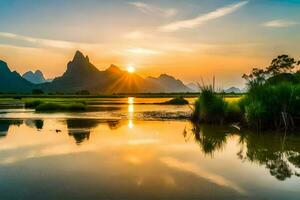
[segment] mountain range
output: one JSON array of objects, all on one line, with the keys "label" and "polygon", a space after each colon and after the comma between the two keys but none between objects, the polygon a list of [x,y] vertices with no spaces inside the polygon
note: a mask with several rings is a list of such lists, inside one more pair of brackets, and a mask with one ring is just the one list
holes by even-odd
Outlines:
[{"label": "mountain range", "polygon": [[244,91],[239,88],[235,87],[231,87],[223,91],[226,93],[238,93],[236,94],[240,93],[244,93],[242,92]]},{"label": "mountain range", "polygon": [[77,50],[72,60],[67,64],[67,68],[63,75],[54,79],[50,82],[44,82],[46,81],[41,71],[32,72],[28,72],[21,76],[16,72],[11,72],[7,65],[4,61],[0,61],[0,92],[20,92],[25,93],[30,92],[34,89],[40,89],[46,92],[59,92],[70,93],[87,90],[93,93],[136,93],[179,92],[191,92],[192,90],[186,86],[183,82],[167,74],[163,74],[156,78],[154,77],[143,78],[137,74],[124,71],[115,65],[112,65],[104,71],[100,71],[96,66],[91,63],[88,56],[84,56],[80,51]]},{"label": "mountain range", "polygon": [[53,80],[45,79],[45,78],[43,74],[40,70],[36,70],[35,72],[31,71],[29,71],[23,74],[22,77],[28,81],[35,84],[39,84],[47,82],[51,82]]},{"label": "mountain range", "polygon": [[15,71],[12,72],[9,68],[6,62],[0,60],[0,92],[4,93],[8,93],[21,92],[26,93],[31,92],[34,86],[34,84],[33,84],[22,77]]}]

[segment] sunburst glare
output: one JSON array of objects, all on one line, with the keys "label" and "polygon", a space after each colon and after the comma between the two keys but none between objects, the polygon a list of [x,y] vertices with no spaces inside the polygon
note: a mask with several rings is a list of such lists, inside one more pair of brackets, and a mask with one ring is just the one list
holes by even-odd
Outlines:
[{"label": "sunburst glare", "polygon": [[130,66],[127,67],[127,72],[132,73],[134,73],[136,71],[135,67],[134,67],[130,65]]}]

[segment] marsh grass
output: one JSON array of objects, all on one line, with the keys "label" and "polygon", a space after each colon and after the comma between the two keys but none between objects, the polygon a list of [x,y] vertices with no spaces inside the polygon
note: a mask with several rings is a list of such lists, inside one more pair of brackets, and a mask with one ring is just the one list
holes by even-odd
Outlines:
[{"label": "marsh grass", "polygon": [[213,91],[213,87],[211,86],[202,86],[201,88],[201,92],[198,98],[195,103],[193,115],[193,119],[199,122],[210,123],[215,123],[222,124],[225,120],[228,103],[225,100],[223,96],[218,95]]},{"label": "marsh grass", "polygon": [[43,103],[43,101],[39,100],[36,100],[32,101],[27,101],[24,103],[25,107],[25,108],[29,108],[34,109],[39,106],[39,105]]},{"label": "marsh grass", "polygon": [[39,105],[36,107],[36,111],[41,112],[46,112],[63,111],[85,111],[86,109],[86,105],[82,103],[75,103],[65,104],[50,102],[46,103],[43,103]]},{"label": "marsh grass", "polygon": [[279,129],[290,127],[294,127],[298,125],[295,123],[295,119],[300,116],[300,85],[286,82],[282,82],[274,85],[272,84],[265,84],[249,88],[249,93],[241,100],[239,104],[242,111],[245,115],[245,117],[249,126],[261,129]]},{"label": "marsh grass", "polygon": [[226,122],[243,122],[244,120],[243,114],[238,101],[233,101],[235,102],[229,102],[227,103],[225,119]]}]

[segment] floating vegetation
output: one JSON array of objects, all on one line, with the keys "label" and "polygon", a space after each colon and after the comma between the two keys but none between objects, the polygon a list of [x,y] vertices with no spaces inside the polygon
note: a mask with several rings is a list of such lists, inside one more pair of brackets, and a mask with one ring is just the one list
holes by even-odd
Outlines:
[{"label": "floating vegetation", "polygon": [[55,111],[85,111],[87,106],[81,103],[76,103],[64,104],[56,103],[50,102],[52,103],[43,103],[39,105],[36,107],[36,111],[42,112],[44,111],[48,112]]},{"label": "floating vegetation", "polygon": [[187,105],[189,104],[188,100],[187,100],[180,96],[181,97],[177,97],[165,102],[164,102],[160,104],[171,105]]}]

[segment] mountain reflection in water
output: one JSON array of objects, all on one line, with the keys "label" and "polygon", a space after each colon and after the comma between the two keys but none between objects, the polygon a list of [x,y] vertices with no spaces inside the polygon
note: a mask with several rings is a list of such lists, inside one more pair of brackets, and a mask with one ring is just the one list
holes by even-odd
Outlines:
[{"label": "mountain reflection in water", "polygon": [[[268,133],[237,132],[234,128],[199,125],[192,124],[188,121],[146,121],[133,119],[123,120],[111,120],[80,118],[56,119],[35,119],[11,120],[0,120],[0,131],[7,133],[0,140],[0,199],[19,199],[23,196],[34,199],[165,199],[298,199],[300,183],[299,173],[300,169],[300,137],[292,134],[287,135]],[[22,191],[14,189],[23,187]],[[43,191],[42,194],[35,191]]]}]

